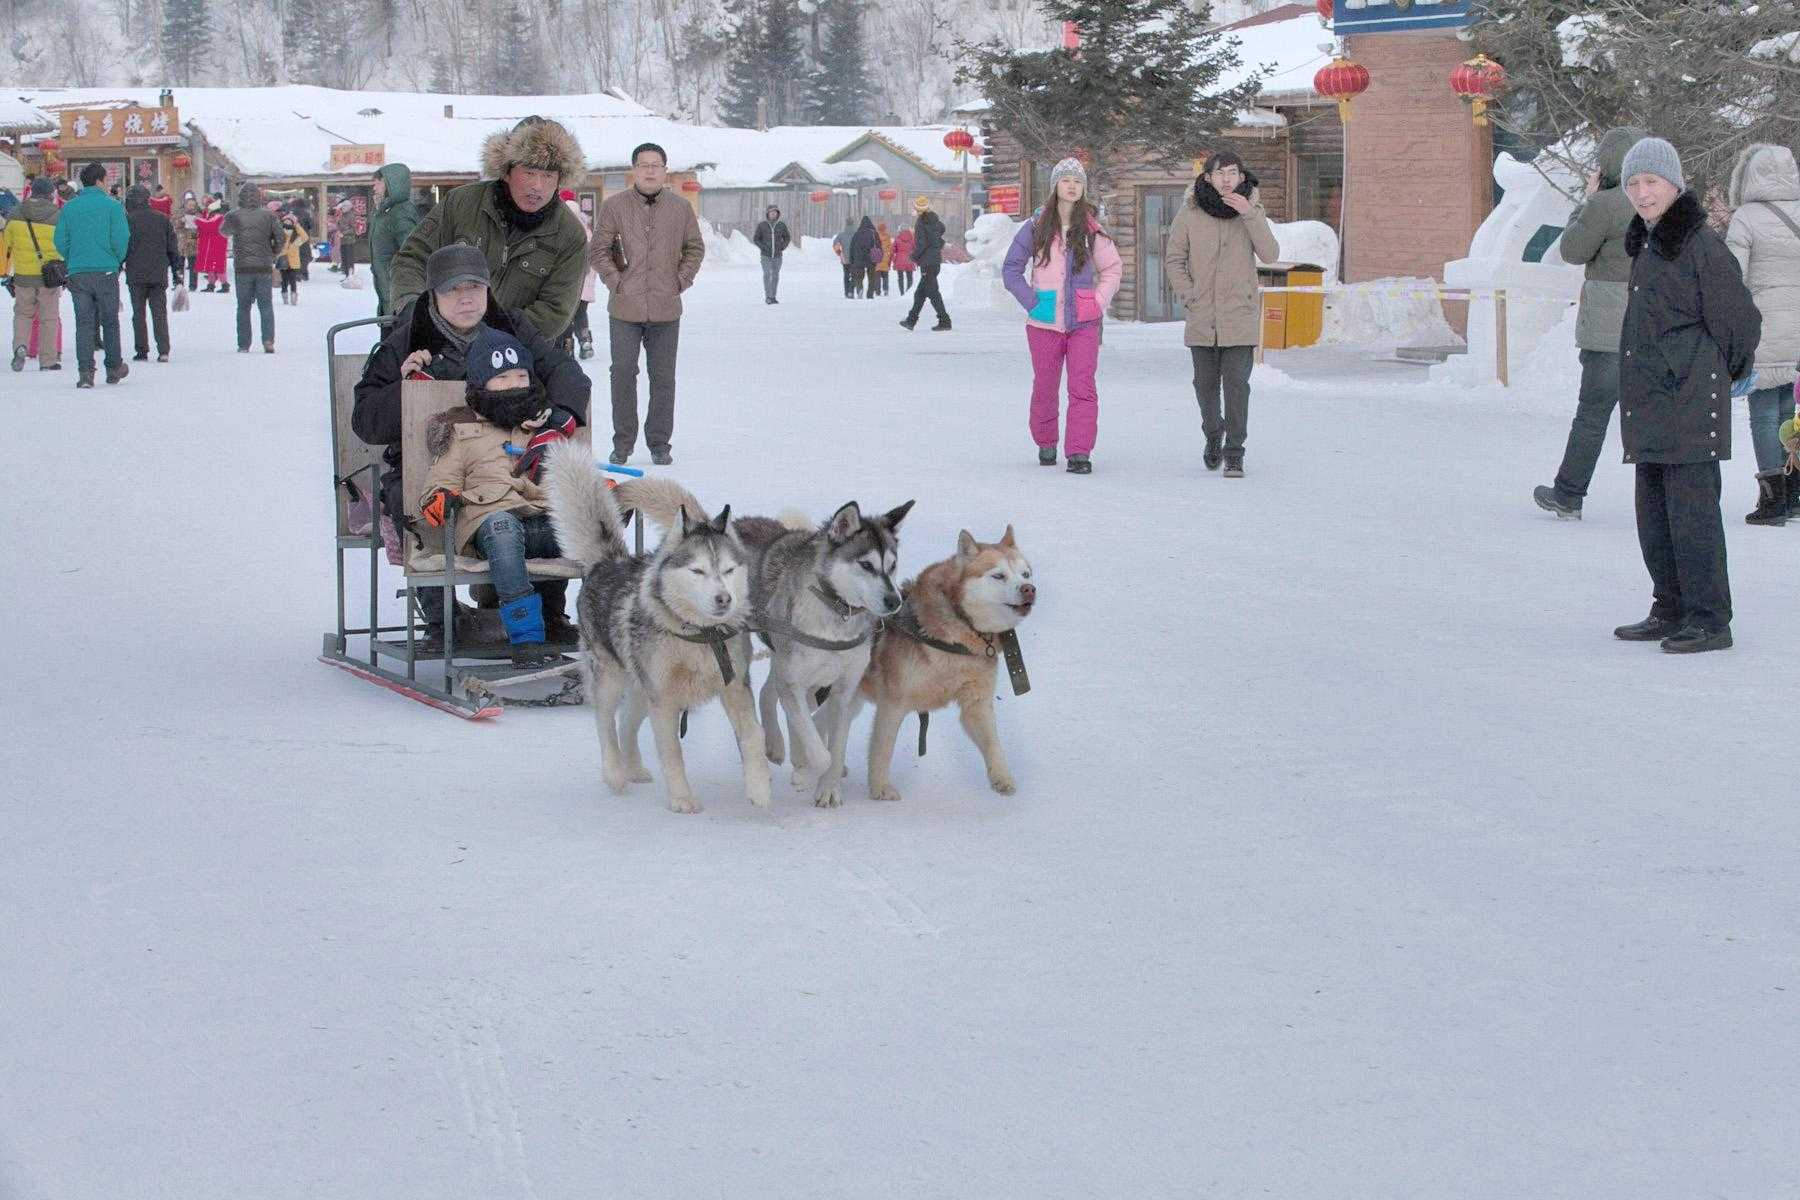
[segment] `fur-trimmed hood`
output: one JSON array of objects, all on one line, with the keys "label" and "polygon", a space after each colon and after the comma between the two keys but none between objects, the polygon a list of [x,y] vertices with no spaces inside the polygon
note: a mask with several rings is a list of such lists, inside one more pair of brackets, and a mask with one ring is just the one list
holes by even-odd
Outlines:
[{"label": "fur-trimmed hood", "polygon": [[483,178],[500,179],[515,165],[557,172],[560,188],[573,188],[585,178],[587,171],[585,159],[577,141],[565,127],[553,120],[528,118],[526,122],[509,131],[493,133],[483,142],[480,159]]},{"label": "fur-trimmed hood", "polygon": [[1690,236],[1706,225],[1706,215],[1693,190],[1688,190],[1678,196],[1651,231],[1639,214],[1633,216],[1626,238],[1627,254],[1636,258],[1648,242],[1662,258],[1671,261],[1677,259]]},{"label": "fur-trimmed hood", "polygon": [[440,458],[448,451],[456,427],[465,424],[479,424],[484,420],[474,409],[466,406],[439,412],[428,419],[426,430],[426,444],[428,452],[433,460]]}]

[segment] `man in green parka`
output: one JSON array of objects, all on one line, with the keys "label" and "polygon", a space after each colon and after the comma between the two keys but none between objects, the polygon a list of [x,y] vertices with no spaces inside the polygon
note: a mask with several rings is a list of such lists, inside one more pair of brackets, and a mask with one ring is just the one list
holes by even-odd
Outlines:
[{"label": "man in green parka", "polygon": [[396,310],[391,301],[391,262],[421,219],[413,203],[410,170],[405,164],[391,163],[376,170],[373,188],[376,209],[369,223],[371,263],[378,303],[378,316],[391,316]]},{"label": "man in green parka", "polygon": [[518,309],[545,339],[556,343],[573,320],[587,268],[587,234],[572,210],[556,198],[559,188],[577,186],[587,178],[587,167],[576,139],[559,123],[531,115],[508,132],[497,132],[486,138],[481,151],[482,180],[455,188],[421,220],[391,261],[390,303],[394,312],[425,291],[425,263],[436,249],[460,242],[479,248],[489,262],[491,297],[505,309]]}]

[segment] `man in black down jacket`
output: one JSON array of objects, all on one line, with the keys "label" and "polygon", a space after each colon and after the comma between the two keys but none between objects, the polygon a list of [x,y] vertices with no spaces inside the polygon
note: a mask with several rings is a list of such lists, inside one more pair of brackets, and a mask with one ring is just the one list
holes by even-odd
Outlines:
[{"label": "man in black down jacket", "polygon": [[951,329],[951,322],[938,286],[938,277],[941,267],[944,244],[945,226],[923,196],[913,202],[917,216],[914,230],[915,244],[912,256],[920,269],[920,279],[909,314],[900,324],[908,330],[913,329],[928,299],[938,317],[933,331],[947,331]]},{"label": "man in black down jacket", "polygon": [[1623,640],[1660,641],[1665,652],[1686,653],[1729,648],[1731,607],[1720,499],[1720,462],[1730,457],[1732,383],[1751,371],[1762,321],[1730,249],[1706,224],[1706,213],[1685,182],[1676,150],[1663,139],[1645,138],[1627,152],[1621,173],[1636,213],[1625,243],[1632,262],[1620,358],[1621,430],[1626,462],[1636,464],[1636,513],[1642,554],[1653,583],[1653,604],[1648,619],[1614,631]]},{"label": "man in black down jacket", "polygon": [[134,362],[148,359],[149,336],[146,327],[146,306],[149,310],[159,362],[168,362],[170,351],[166,290],[172,278],[177,288],[181,284],[182,260],[174,226],[168,217],[149,207],[150,193],[143,185],[135,185],[126,192],[125,206],[130,233],[129,247],[124,267],[131,309],[134,341]]},{"label": "man in black down jacket", "polygon": [[[550,403],[571,410],[584,426],[588,420],[592,384],[575,359],[546,340],[517,309],[503,309],[489,293],[486,256],[471,246],[456,244],[436,250],[426,262],[427,290],[400,309],[389,332],[370,354],[355,390],[351,428],[366,443],[385,446],[382,504],[403,539],[411,536],[405,525],[402,486],[402,434],[401,383],[415,370],[440,381],[465,379],[464,354],[483,324],[517,338],[532,355],[532,377],[543,386]],[[576,635],[565,614],[566,580],[534,583],[543,599],[547,638],[553,642],[572,642]],[[440,589],[426,588],[417,592],[427,625],[426,652],[442,638],[443,598]]]}]

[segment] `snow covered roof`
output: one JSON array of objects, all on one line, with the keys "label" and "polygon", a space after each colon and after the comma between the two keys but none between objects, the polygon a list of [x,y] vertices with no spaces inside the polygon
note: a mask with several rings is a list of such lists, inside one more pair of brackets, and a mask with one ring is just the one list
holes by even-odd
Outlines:
[{"label": "snow covered roof", "polygon": [[776,177],[785,177],[797,170],[805,174],[810,181],[829,187],[853,187],[887,182],[889,177],[879,164],[871,160],[859,159],[833,163],[822,161],[797,161],[786,166],[776,173]]},{"label": "snow covered roof", "polygon": [[[1250,23],[1228,27],[1228,33],[1239,41],[1240,68],[1221,76],[1221,89],[1233,86],[1261,67],[1271,67],[1273,72],[1263,79],[1258,99],[1263,104],[1301,94],[1312,95],[1312,79],[1317,70],[1330,61],[1331,32],[1322,27],[1315,12],[1309,12],[1283,20]],[[1246,114],[1244,124],[1255,124],[1250,114]]]},{"label": "snow covered roof", "polygon": [[23,132],[47,132],[58,127],[58,120],[21,98],[12,96],[0,96],[0,130]]},{"label": "snow covered roof", "polygon": [[[884,143],[891,149],[910,157],[935,173],[945,175],[959,173],[963,166],[957,155],[944,145],[944,135],[962,126],[941,124],[937,125],[902,127],[879,127],[858,131],[856,138],[831,157],[835,159],[855,153],[865,140],[872,139]],[[979,161],[971,159],[968,165],[971,171],[979,170]]]}]

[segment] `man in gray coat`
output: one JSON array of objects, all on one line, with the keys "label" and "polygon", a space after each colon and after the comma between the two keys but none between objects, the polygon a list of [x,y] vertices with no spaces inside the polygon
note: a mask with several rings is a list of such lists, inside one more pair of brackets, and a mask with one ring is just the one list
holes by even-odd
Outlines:
[{"label": "man in gray coat", "polygon": [[1565,262],[1585,267],[1577,323],[1577,341],[1582,372],[1577,406],[1562,462],[1553,485],[1534,488],[1535,503],[1561,518],[1578,520],[1614,409],[1619,401],[1619,348],[1632,260],[1626,249],[1626,237],[1635,213],[1619,173],[1626,153],[1646,135],[1641,129],[1623,127],[1607,130],[1598,145],[1598,169],[1589,176],[1587,198],[1570,216],[1559,246]]},{"label": "man in gray coat", "polygon": [[285,240],[279,219],[264,205],[260,189],[256,185],[247,183],[239,191],[239,207],[227,215],[221,226],[221,233],[231,239],[232,264],[237,288],[237,348],[240,353],[249,353],[251,341],[250,307],[257,306],[264,353],[274,353],[274,325],[272,282],[275,258]]}]

